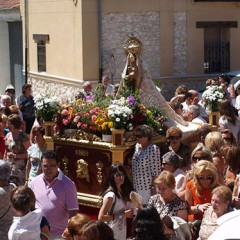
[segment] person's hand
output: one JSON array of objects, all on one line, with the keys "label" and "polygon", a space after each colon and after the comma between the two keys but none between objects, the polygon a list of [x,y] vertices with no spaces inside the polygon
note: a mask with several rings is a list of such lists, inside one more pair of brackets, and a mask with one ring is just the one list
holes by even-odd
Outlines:
[{"label": "person's hand", "polygon": [[229,178],[225,180],[225,186],[227,186],[234,183],[234,180]]},{"label": "person's hand", "polygon": [[16,158],[16,154],[12,152],[8,152],[7,155],[7,159],[8,159],[12,160]]},{"label": "person's hand", "polygon": [[240,209],[240,198],[239,198],[235,196],[234,195],[232,200],[234,207],[236,207],[238,209]]},{"label": "person's hand", "polygon": [[133,218],[133,209],[129,209],[124,212],[124,217],[127,218]]},{"label": "person's hand", "polygon": [[207,210],[209,206],[210,208],[211,204],[212,203],[207,203],[203,204],[200,204],[198,208],[199,211],[203,212]]}]

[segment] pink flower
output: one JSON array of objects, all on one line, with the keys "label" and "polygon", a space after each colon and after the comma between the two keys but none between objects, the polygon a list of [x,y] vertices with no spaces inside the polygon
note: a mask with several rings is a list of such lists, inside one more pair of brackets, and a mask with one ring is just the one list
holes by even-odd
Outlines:
[{"label": "pink flower", "polygon": [[68,115],[68,112],[65,108],[63,111],[62,109],[61,115],[66,116]]},{"label": "pink flower", "polygon": [[67,118],[68,119],[63,119],[62,123],[63,121],[63,125],[65,125],[65,126],[69,124],[70,120]]},{"label": "pink flower", "polygon": [[83,115],[84,117],[88,117],[89,115],[89,113],[84,113]]},{"label": "pink flower", "polygon": [[87,124],[82,124],[81,127],[82,129],[86,129],[87,128]]},{"label": "pink flower", "polygon": [[98,118],[96,117],[98,116],[94,115],[91,117],[92,121],[94,121]]},{"label": "pink flower", "polygon": [[82,124],[82,122],[78,122],[77,125],[78,129]]},{"label": "pink flower", "polygon": [[94,126],[90,126],[90,129],[94,131],[96,130],[96,127]]},{"label": "pink flower", "polygon": [[74,122],[78,122],[80,120],[80,116],[79,115],[75,116],[74,121]]}]

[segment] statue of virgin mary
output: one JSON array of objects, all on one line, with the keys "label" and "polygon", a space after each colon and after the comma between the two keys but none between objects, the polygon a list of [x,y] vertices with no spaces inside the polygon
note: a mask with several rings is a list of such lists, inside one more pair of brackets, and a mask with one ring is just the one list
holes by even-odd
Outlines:
[{"label": "statue of virgin mary", "polygon": [[186,136],[193,131],[200,127],[200,126],[184,120],[177,114],[174,111],[167,102],[152,80],[150,73],[144,65],[141,58],[142,50],[142,44],[140,40],[134,36],[130,36],[127,40],[124,45],[124,49],[127,56],[127,61],[124,70],[122,74],[122,79],[120,83],[119,94],[123,88],[127,88],[131,91],[136,91],[134,90],[139,89],[140,98],[141,102],[148,108],[154,107],[158,106],[167,118],[166,125],[169,127],[174,126],[178,126],[182,130],[184,135]]}]

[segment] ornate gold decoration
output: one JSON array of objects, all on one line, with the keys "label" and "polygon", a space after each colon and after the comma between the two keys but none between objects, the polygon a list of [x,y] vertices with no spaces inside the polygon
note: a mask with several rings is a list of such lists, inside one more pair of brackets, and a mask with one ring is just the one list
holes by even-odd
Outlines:
[{"label": "ornate gold decoration", "polygon": [[85,178],[88,182],[90,181],[89,177],[88,164],[85,160],[81,159],[80,159],[78,160],[77,161],[77,168],[76,173],[78,178],[83,179]]},{"label": "ornate gold decoration", "polygon": [[97,164],[96,162],[97,170],[98,168],[97,177],[98,183],[101,184],[103,179],[102,172],[103,164],[100,160]]},{"label": "ornate gold decoration", "polygon": [[65,155],[63,159],[61,159],[61,161],[64,167],[63,172],[65,175],[68,175],[68,170],[67,165],[69,161],[69,160]]},{"label": "ornate gold decoration", "polygon": [[143,51],[143,46],[141,41],[133,35],[131,36],[129,36],[129,37],[125,42],[123,46],[124,46],[124,50],[126,55],[130,55],[128,54],[130,53],[138,55],[141,55]]},{"label": "ornate gold decoration", "polygon": [[76,148],[75,153],[77,156],[86,157],[88,156],[88,151],[87,150],[83,150],[77,149]]},{"label": "ornate gold decoration", "polygon": [[115,145],[123,145],[124,143],[124,139],[123,135],[125,131],[124,129],[111,129],[112,133],[112,143]]}]

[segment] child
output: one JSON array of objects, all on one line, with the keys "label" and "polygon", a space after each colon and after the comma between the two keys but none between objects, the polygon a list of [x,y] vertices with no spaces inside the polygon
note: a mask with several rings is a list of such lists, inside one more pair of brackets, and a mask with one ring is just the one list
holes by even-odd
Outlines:
[{"label": "child", "polygon": [[27,187],[19,187],[22,188],[26,188],[26,191],[19,191],[18,188],[14,189],[11,196],[11,202],[17,216],[13,218],[13,222],[9,230],[8,234],[8,238],[11,240],[25,239],[30,240],[39,240],[40,238],[40,225],[42,218],[42,213],[40,209],[37,209],[33,211],[31,211],[32,203],[31,195],[29,193]]}]

